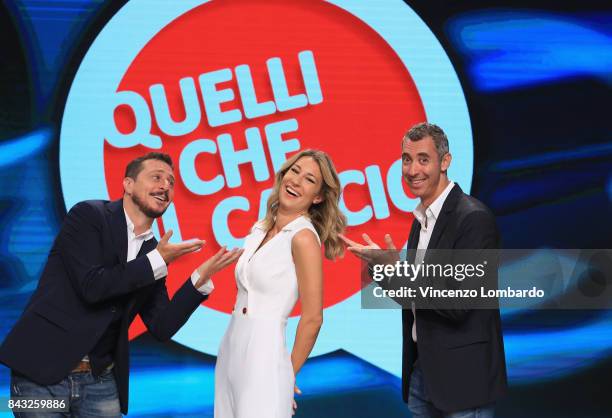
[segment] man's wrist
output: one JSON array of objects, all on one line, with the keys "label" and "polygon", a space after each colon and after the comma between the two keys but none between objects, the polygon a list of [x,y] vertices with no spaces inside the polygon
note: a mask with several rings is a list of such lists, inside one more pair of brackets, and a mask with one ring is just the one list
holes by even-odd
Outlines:
[{"label": "man's wrist", "polygon": [[167,265],[165,261],[157,249],[154,249],[147,254],[152,270],[154,274],[154,279],[158,280],[168,275]]},{"label": "man's wrist", "polygon": [[212,281],[210,278],[206,279],[207,278],[201,276],[197,269],[192,272],[191,279],[192,283],[197,290],[204,295],[208,295],[214,290],[214,286]]}]

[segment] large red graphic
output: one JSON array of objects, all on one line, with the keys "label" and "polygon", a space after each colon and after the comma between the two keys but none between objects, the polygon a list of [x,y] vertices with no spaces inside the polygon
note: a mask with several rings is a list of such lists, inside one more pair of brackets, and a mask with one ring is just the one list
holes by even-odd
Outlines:
[{"label": "large red graphic", "polygon": [[[221,202],[232,196],[248,198],[249,209],[231,211],[226,224],[234,237],[244,237],[258,217],[262,192],[272,187],[275,169],[265,128],[277,122],[295,119],[298,129],[283,134],[283,139],[297,138],[301,149],[312,148],[321,149],[330,154],[339,173],[349,170],[360,172],[366,180],[363,184],[349,183],[343,192],[347,210],[355,212],[372,204],[376,195],[388,206],[388,216],[384,216],[384,210],[374,211],[367,222],[348,227],[347,234],[358,239],[364,231],[381,244],[384,233],[392,233],[397,245],[405,243],[412,214],[399,209],[390,197],[389,182],[401,180],[388,178],[389,168],[401,155],[401,137],[408,127],[426,118],[420,97],[408,71],[393,50],[378,33],[354,16],[332,4],[310,1],[217,1],[201,5],[173,21],[156,34],[137,56],[122,79],[118,91],[135,91],[147,102],[151,117],[151,133],[161,137],[161,151],[170,154],[175,162],[176,187],[175,204],[182,239],[199,237],[207,241],[205,249],[174,262],[169,268],[168,289],[171,295],[201,262],[219,248],[213,231],[212,214]],[[305,51],[311,51],[323,101],[310,98],[312,103],[294,109],[284,110],[276,103],[276,112],[267,115],[247,117],[237,79],[236,67],[248,65],[257,103],[276,102],[266,61],[280,57],[288,95],[307,94],[305,80],[298,56]],[[187,116],[178,80],[193,77],[201,116],[199,124],[190,132],[177,136],[168,135],[161,129],[155,116],[149,87],[162,83],[166,93],[171,118],[179,123]],[[239,164],[239,186],[231,187],[219,151],[218,136],[228,133],[235,151],[248,147],[245,130],[257,127],[269,175],[266,180],[258,181],[253,163]],[[359,262],[350,254],[336,262],[325,261],[324,303],[327,307],[345,300],[360,289]],[[231,71],[231,80],[216,84],[217,91],[228,89],[233,90],[234,98],[220,104],[222,113],[238,109],[242,118],[238,121],[213,127],[205,110],[200,75],[224,69]],[[202,152],[193,163],[199,178],[207,182],[219,175],[223,177],[224,186],[214,193],[203,195],[190,189],[183,180],[179,162],[186,147],[201,138],[217,143],[217,152]],[[141,145],[128,148],[117,148],[105,142],[105,176],[111,198],[119,198],[122,194],[123,170],[129,160],[152,150]],[[228,313],[232,310],[236,290],[232,268],[213,278],[215,290],[205,306]],[[126,106],[119,106],[115,112],[115,122],[119,132],[128,133],[135,129],[135,114]],[[130,329],[133,337],[145,329],[139,321]],[[366,167],[379,167],[380,177],[365,174]],[[159,220],[160,232],[164,232],[166,226]],[[299,314],[299,306],[292,313]]]}]

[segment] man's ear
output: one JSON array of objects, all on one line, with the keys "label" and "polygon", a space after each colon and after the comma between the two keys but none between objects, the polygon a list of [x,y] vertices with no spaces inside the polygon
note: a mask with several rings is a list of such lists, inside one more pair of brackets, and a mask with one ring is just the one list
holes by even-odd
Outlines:
[{"label": "man's ear", "polygon": [[132,193],[134,182],[134,180],[130,177],[126,177],[123,179],[123,183],[124,193],[128,195],[131,195]]},{"label": "man's ear", "polygon": [[452,160],[452,156],[450,153],[446,153],[443,157],[441,163],[441,171],[443,172],[447,172],[447,171],[450,166]]}]

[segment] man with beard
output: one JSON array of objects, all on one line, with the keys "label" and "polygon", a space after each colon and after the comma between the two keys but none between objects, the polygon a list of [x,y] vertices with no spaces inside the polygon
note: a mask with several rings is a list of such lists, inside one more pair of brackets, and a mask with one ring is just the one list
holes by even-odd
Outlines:
[{"label": "man with beard", "polygon": [[[50,252],[38,285],[23,313],[0,347],[0,361],[11,369],[11,397],[39,400],[60,399],[71,416],[88,417],[119,417],[128,410],[128,327],[138,313],[152,335],[160,341],[168,341],[214,288],[209,277],[240,257],[241,250],[227,251],[224,247],[194,271],[170,301],[165,284],[168,264],[178,258],[201,248],[205,241],[195,240],[174,244],[168,242],[173,231],[168,231],[158,243],[151,230],[152,222],[164,213],[173,199],[174,191],[173,163],[167,154],[149,153],[130,162],[126,168],[123,198],[115,201],[92,200],[78,203],[68,213]],[[39,410],[26,416],[59,416],[55,413]]]}]

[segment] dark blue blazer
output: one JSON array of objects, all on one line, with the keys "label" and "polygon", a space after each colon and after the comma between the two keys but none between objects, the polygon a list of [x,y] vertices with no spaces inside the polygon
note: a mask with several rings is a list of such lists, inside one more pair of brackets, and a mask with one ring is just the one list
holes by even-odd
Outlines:
[{"label": "dark blue blazer", "polygon": [[42,385],[51,385],[63,380],[85,355],[89,353],[107,329],[117,309],[122,309],[121,329],[114,355],[114,369],[122,412],[126,415],[128,408],[129,358],[128,339],[128,328],[136,314],[140,314],[150,333],[159,340],[169,340],[205,298],[188,279],[170,301],[165,284],[166,279],[156,280],[146,254],[157,246],[155,238],[144,242],[136,259],[127,263],[127,228],[122,201],[99,201],[80,202],[69,211],[55,240],[38,285],[23,313],[0,347],[0,361],[13,370]]},{"label": "dark blue blazer", "polygon": [[[426,390],[434,406],[443,411],[458,411],[487,405],[494,402],[504,395],[507,389],[506,367],[499,309],[417,309],[417,345],[412,339],[412,329],[414,318],[411,309],[403,309],[403,355],[402,386],[403,398],[407,403],[412,370],[417,357],[423,374]],[[446,198],[433,230],[428,249],[499,249],[500,237],[494,216],[486,206],[476,199],[463,193],[459,185],[455,185]],[[421,225],[415,218],[410,233],[408,243],[408,250],[417,249]],[[409,251],[408,260],[414,263],[415,251]]]}]

